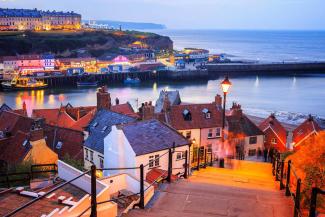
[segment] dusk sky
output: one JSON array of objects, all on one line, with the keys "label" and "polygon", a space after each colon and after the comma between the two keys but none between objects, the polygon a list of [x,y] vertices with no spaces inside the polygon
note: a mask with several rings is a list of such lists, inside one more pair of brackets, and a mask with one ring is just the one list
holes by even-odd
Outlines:
[{"label": "dusk sky", "polygon": [[72,10],[82,14],[84,19],[121,20],[119,21],[151,22],[165,24],[168,28],[197,29],[201,28],[206,29],[309,29],[320,29],[325,30],[325,15],[324,11],[325,5],[325,0],[88,0],[0,0],[0,7],[9,8],[34,8],[54,10]]}]

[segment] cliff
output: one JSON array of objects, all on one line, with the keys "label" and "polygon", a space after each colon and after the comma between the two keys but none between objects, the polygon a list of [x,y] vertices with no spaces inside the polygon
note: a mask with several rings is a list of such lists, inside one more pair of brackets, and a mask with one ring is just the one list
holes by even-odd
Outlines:
[{"label": "cliff", "polygon": [[59,56],[76,56],[78,51],[82,50],[84,52],[96,57],[108,52],[116,52],[119,47],[125,47],[134,42],[140,40],[148,45],[150,49],[161,50],[173,50],[173,43],[169,37],[159,35],[152,33],[148,33],[133,31],[113,31],[103,30],[101,31],[56,32],[0,32],[0,56],[4,56],[22,54],[37,54],[50,52]]}]

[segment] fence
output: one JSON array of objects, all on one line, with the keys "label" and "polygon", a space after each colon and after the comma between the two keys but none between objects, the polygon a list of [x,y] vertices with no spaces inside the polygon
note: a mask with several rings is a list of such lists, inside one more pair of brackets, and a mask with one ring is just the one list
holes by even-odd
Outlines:
[{"label": "fence", "polygon": [[56,174],[57,172],[57,165],[55,164],[39,164],[37,165],[31,165],[31,167],[30,171],[26,172],[9,172],[0,174],[0,186],[4,185],[8,188],[9,188],[18,184],[25,184],[30,183],[31,180],[35,178],[42,177],[43,177],[52,173]]},{"label": "fence", "polygon": [[[296,169],[290,159],[287,163],[281,158],[281,154],[278,152],[274,152],[272,159],[272,172],[274,177],[275,175],[275,180],[280,182],[280,190],[285,189],[285,195],[289,197],[290,196],[292,197],[294,204],[294,217],[303,217],[303,216],[300,204],[301,202],[301,188],[303,183],[301,179],[298,175]],[[325,191],[318,188],[313,188],[311,194],[310,206],[309,217],[316,217],[317,199],[317,195],[320,194],[324,195]]]},{"label": "fence", "polygon": [[190,156],[192,157],[191,163],[192,167],[192,169],[200,170],[200,168],[205,168],[208,166],[212,166],[213,164],[213,153],[208,151],[208,149],[198,149],[198,148],[190,152]]},{"label": "fence", "polygon": [[[90,173],[91,179],[91,205],[78,216],[82,216],[90,210],[91,210],[91,217],[97,217],[97,206],[103,204],[110,202],[115,202],[119,199],[121,199],[121,196],[117,199],[111,199],[106,201],[98,202],[96,196],[97,196],[96,191],[96,172],[99,171],[129,170],[138,170],[140,175],[140,179],[139,186],[140,191],[132,195],[128,195],[128,197],[136,195],[140,196],[139,197],[139,202],[133,207],[138,207],[143,210],[145,206],[145,192],[153,185],[158,182],[162,179],[171,182],[172,180],[173,169],[181,169],[179,168],[173,168],[173,154],[179,152],[174,150],[176,148],[171,148],[163,154],[159,156],[159,159],[163,157],[168,157],[168,170],[156,179],[145,188],[144,168],[149,167],[149,163],[145,165],[142,164],[138,167],[116,168],[109,168],[97,169],[95,165],[91,166],[91,169],[68,181],[63,183],[39,197],[34,199],[29,202],[4,216],[7,217],[12,216],[31,205],[49,195],[55,191],[74,181],[83,176]],[[188,179],[189,167],[189,153],[187,149],[184,155],[185,155],[183,167],[184,171],[183,173],[178,175]]]}]

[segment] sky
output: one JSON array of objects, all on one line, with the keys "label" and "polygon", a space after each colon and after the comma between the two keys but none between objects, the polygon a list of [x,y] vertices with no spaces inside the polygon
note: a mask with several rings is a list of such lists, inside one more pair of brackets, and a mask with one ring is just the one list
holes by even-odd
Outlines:
[{"label": "sky", "polygon": [[49,10],[55,10],[74,11],[82,14],[83,19],[102,20],[113,20],[139,22],[150,22],[164,24],[171,29],[250,29],[273,30],[325,30],[325,0],[0,0],[0,8],[35,8]]}]

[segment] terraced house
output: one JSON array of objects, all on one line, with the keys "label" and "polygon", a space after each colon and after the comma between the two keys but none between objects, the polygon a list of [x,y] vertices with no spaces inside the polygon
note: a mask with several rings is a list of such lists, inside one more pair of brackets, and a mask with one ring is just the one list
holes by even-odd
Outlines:
[{"label": "terraced house", "polygon": [[81,15],[74,12],[73,11],[69,12],[47,11],[43,11],[35,9],[16,9],[0,8],[0,31],[14,31],[31,30],[35,31],[44,30],[62,30],[67,29],[72,30],[81,29]]}]

